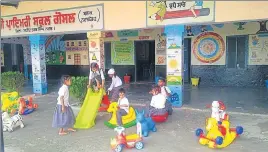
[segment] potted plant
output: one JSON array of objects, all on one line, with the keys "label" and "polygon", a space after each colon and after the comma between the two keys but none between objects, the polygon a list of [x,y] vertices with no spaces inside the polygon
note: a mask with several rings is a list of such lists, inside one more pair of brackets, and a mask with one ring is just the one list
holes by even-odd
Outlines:
[{"label": "potted plant", "polygon": [[72,108],[76,117],[79,112],[81,107],[81,105],[82,105],[86,95],[87,91],[88,77],[72,77],[72,83],[69,90],[70,90],[70,93],[71,97],[75,98],[76,102],[72,104],[71,105]]},{"label": "potted plant", "polygon": [[124,77],[124,82],[125,84],[129,84],[130,82],[131,76],[126,73],[126,75]]},{"label": "potted plant", "polygon": [[25,78],[23,73],[18,72],[14,72],[10,71],[11,72],[5,72],[1,74],[1,84],[3,88],[7,90],[7,92],[11,92],[16,91],[19,93],[24,84],[26,79]]},{"label": "potted plant", "polygon": [[191,79],[192,86],[198,86],[199,84],[199,79],[201,79],[197,76],[192,76]]}]

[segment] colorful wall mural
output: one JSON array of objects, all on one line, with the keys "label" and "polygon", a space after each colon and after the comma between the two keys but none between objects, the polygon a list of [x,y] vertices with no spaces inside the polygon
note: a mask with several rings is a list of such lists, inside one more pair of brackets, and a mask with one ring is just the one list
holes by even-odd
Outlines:
[{"label": "colorful wall mural", "polygon": [[[255,21],[253,22],[238,22],[222,24],[205,25],[187,26],[185,28],[185,38],[192,38],[192,46],[191,53],[192,57],[191,64],[194,65],[226,65],[226,52],[229,50],[226,50],[226,36],[243,35],[249,35],[248,46],[249,46],[247,55],[248,61],[248,65],[268,65],[268,57],[266,57],[268,53],[268,38],[267,21]],[[267,46],[267,52],[265,51]]]},{"label": "colorful wall mural", "polygon": [[147,28],[149,29],[131,30],[126,30],[120,31],[114,32],[116,31],[110,31],[103,33],[104,41],[119,41],[124,42],[142,40],[155,40],[155,65],[166,65],[166,37],[164,33],[164,29],[162,28],[153,28],[155,29]]},{"label": "colorful wall mural", "polygon": [[214,21],[214,17],[215,13],[214,8],[215,3],[216,2],[212,1],[194,0],[196,1],[147,1],[147,21],[147,26],[167,25],[187,23],[209,22]]},{"label": "colorful wall mural", "polygon": [[63,40],[62,39],[64,35],[55,35],[51,36],[47,36],[45,41],[46,59],[46,64],[49,65],[65,65],[66,63],[65,44]]},{"label": "colorful wall mural", "polygon": [[70,41],[65,41],[66,57],[66,65],[89,65],[88,50],[88,40],[68,40]]}]

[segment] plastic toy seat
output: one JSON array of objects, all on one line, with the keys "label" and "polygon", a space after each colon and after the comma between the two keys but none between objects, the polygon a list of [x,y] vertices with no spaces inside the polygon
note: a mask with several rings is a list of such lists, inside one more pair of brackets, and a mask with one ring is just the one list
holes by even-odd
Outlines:
[{"label": "plastic toy seat", "polygon": [[156,115],[150,117],[152,118],[154,122],[165,122],[167,120],[168,116],[168,112],[163,115]]}]

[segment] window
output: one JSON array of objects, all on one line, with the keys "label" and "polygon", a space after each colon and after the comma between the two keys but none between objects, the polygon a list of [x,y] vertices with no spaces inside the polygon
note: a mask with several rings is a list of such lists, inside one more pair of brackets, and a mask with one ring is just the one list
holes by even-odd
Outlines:
[{"label": "window", "polygon": [[80,54],[74,54],[74,65],[81,65],[81,61]]},{"label": "window", "polygon": [[246,66],[246,46],[247,48],[246,43],[247,37],[245,36],[235,36],[237,37],[232,36],[231,37],[227,37],[227,68],[245,68]]},{"label": "window", "polygon": [[71,42],[71,46],[74,46],[74,42]]},{"label": "window", "polygon": [[78,46],[82,46],[82,42],[80,40],[78,43]]}]

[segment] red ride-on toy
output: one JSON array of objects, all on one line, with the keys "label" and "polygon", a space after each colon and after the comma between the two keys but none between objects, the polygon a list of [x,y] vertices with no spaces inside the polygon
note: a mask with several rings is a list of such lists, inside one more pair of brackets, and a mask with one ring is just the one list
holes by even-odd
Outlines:
[{"label": "red ride-on toy", "polygon": [[168,112],[163,115],[157,115],[151,116],[152,120],[155,122],[162,123],[160,122],[165,122],[167,120],[168,116]]},{"label": "red ride-on toy", "polygon": [[101,103],[101,107],[99,108],[99,112],[102,112],[107,111],[108,107],[109,107],[110,103],[108,96],[109,95],[104,95]]},{"label": "red ride-on toy", "polygon": [[125,128],[121,127],[119,127],[115,128],[116,133],[117,131],[117,135],[116,137],[111,139],[111,147],[113,151],[114,152],[122,152],[124,148],[135,148],[139,150],[143,149],[144,147],[144,143],[142,141],[141,124],[139,123],[137,123],[137,132],[136,134],[128,135],[125,134]]}]

